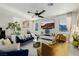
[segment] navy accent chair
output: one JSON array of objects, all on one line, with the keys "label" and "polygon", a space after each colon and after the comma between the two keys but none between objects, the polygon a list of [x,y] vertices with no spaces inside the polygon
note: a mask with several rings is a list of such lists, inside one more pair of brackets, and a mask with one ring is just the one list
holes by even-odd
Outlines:
[{"label": "navy accent chair", "polygon": [[27,49],[23,50],[10,51],[6,52],[2,51],[0,51],[0,56],[28,56],[29,50]]}]

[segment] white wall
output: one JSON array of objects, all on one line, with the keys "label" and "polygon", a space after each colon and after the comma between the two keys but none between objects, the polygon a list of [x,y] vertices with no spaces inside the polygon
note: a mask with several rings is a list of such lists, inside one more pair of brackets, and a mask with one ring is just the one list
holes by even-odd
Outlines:
[{"label": "white wall", "polygon": [[2,27],[2,29],[8,31],[6,33],[7,35],[11,33],[11,31],[10,30],[6,30],[6,28],[8,25],[8,23],[12,20],[5,16],[0,16],[0,27]]}]

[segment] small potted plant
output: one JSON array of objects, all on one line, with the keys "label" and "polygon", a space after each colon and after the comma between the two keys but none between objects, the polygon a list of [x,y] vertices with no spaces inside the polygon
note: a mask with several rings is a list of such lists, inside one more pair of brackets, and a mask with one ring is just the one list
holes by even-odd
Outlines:
[{"label": "small potted plant", "polygon": [[12,36],[13,34],[16,35],[14,34],[19,35],[20,33],[20,29],[21,31],[20,24],[17,23],[19,22],[13,22],[15,23],[11,22],[7,24],[9,25],[5,28],[8,29],[14,30],[13,31]]},{"label": "small potted plant", "polygon": [[77,32],[74,32],[72,36],[73,38],[73,42],[71,43],[75,46],[73,47],[78,47],[79,45],[79,36]]},{"label": "small potted plant", "polygon": [[11,33],[11,39],[12,39],[15,44],[16,42],[15,43],[16,37],[16,35],[20,35],[20,29],[21,31],[20,24],[17,23],[19,22],[11,22],[7,24],[9,25],[5,28],[8,30],[9,29],[13,30],[13,33]]}]

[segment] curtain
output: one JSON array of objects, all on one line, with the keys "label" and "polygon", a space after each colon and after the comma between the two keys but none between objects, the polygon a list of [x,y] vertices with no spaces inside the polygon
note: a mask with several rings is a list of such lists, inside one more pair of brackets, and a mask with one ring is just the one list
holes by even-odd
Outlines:
[{"label": "curtain", "polygon": [[77,25],[79,29],[79,11],[77,11]]},{"label": "curtain", "polygon": [[[71,12],[70,15],[69,14],[67,20],[68,20],[68,23],[70,23],[68,24],[68,27],[70,27],[68,28],[70,30],[70,39],[69,40],[71,42],[73,41],[72,35],[74,33],[74,31],[77,31],[78,30],[78,26],[79,24],[78,24],[78,21],[79,21],[78,19],[79,17],[78,16],[79,15],[77,11]],[[69,28],[70,28],[70,29]]]},{"label": "curtain", "polygon": [[67,28],[69,32],[71,29],[71,15],[70,13],[67,17]]}]

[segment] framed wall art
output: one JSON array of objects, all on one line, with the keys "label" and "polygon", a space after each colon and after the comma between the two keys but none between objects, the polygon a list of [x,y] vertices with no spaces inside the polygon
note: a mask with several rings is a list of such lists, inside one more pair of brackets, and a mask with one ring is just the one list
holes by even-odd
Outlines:
[{"label": "framed wall art", "polygon": [[29,21],[25,20],[27,21],[23,21],[23,28],[29,28]]}]

